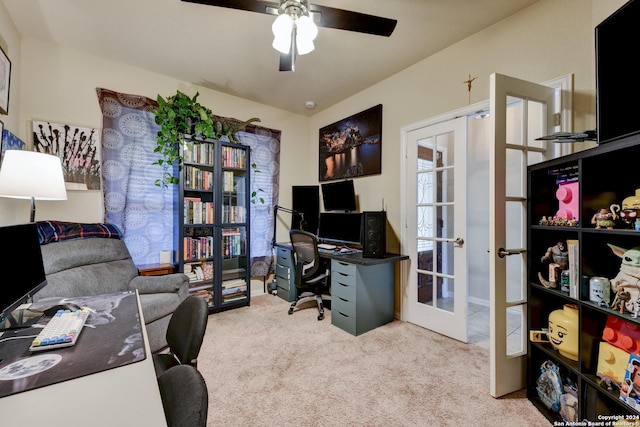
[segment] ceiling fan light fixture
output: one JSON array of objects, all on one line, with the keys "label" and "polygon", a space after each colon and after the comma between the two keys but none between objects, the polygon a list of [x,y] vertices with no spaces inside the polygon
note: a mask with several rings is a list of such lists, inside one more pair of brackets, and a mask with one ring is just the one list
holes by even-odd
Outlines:
[{"label": "ceiling fan light fixture", "polygon": [[272,25],[272,31],[274,35],[274,39],[272,44],[273,48],[284,54],[288,54],[291,47],[291,36],[294,26],[294,20],[287,14],[283,14],[278,16]]},{"label": "ceiling fan light fixture", "polygon": [[301,16],[296,21],[296,42],[298,54],[303,55],[313,51],[315,47],[313,41],[317,37],[318,29],[309,16]]}]

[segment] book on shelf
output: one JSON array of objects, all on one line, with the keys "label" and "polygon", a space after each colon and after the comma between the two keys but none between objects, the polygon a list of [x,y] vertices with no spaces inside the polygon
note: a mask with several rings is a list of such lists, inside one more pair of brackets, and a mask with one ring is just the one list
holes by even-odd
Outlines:
[{"label": "book on shelf", "polygon": [[245,287],[246,285],[246,280],[242,278],[238,278],[236,279],[224,280],[222,283],[222,288],[226,289],[244,285]]},{"label": "book on shelf", "polygon": [[229,288],[224,288],[222,291],[222,295],[226,297],[227,296],[234,294],[245,294],[243,293],[247,291],[247,288],[246,283],[244,286],[240,286]]},{"label": "book on shelf", "polygon": [[572,239],[567,239],[568,262],[569,266],[569,295],[571,298],[578,299],[579,297],[579,273],[578,275],[579,267],[579,241]]}]

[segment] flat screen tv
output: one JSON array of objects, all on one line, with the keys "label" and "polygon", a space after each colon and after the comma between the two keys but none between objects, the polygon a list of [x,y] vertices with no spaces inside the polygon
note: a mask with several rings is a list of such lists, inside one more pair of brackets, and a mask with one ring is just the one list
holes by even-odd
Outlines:
[{"label": "flat screen tv", "polygon": [[[0,227],[0,257],[3,267],[5,278],[11,278],[3,280],[3,285],[0,289],[0,330],[6,327],[5,322],[14,310],[27,301],[37,292],[47,284],[43,263],[36,223],[17,225]],[[17,326],[14,321],[8,326]]]},{"label": "flat screen tv", "polygon": [[638,72],[635,62],[638,56],[638,46],[640,42],[640,0],[631,0],[598,25],[595,29],[596,53],[596,101],[597,135],[599,144],[613,141],[640,132],[640,123],[637,112],[637,104],[640,97],[640,86],[637,82]]},{"label": "flat screen tv", "polygon": [[361,231],[362,213],[348,213],[322,212],[319,217],[318,232],[317,236],[320,241],[329,243],[359,245],[361,244]]},{"label": "flat screen tv", "polygon": [[338,211],[349,212],[356,211],[356,199],[353,180],[343,180],[345,181],[340,181],[325,183],[322,184],[322,193],[324,209],[326,211]]}]

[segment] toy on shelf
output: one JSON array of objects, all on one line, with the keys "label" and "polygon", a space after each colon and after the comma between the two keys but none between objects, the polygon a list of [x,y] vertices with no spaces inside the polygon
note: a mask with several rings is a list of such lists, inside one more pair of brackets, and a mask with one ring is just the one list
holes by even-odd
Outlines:
[{"label": "toy on shelf", "polygon": [[559,208],[556,213],[556,217],[570,219],[574,219],[577,221],[579,218],[578,211],[579,213],[579,202],[578,198],[579,192],[579,181],[567,182],[560,183],[555,195],[559,203]]},{"label": "toy on shelf", "polygon": [[618,205],[612,205],[608,208],[601,208],[592,218],[591,223],[596,225],[595,229],[603,229],[601,228],[609,229],[613,229],[615,225],[615,220],[618,219],[618,215],[614,213],[615,207]]},{"label": "toy on shelf", "polygon": [[539,397],[543,403],[549,410],[559,413],[562,418],[565,422],[574,422],[578,421],[578,411],[577,388],[575,382],[557,365],[554,362],[547,360],[540,366],[540,374],[536,383],[536,389]]},{"label": "toy on shelf", "polygon": [[616,293],[616,295],[612,304],[611,307],[614,310],[618,310],[620,314],[624,314],[627,309],[626,304],[631,301],[631,294],[622,287],[619,287]]},{"label": "toy on shelf", "polygon": [[629,358],[624,378],[620,390],[620,399],[628,405],[637,410],[640,410],[640,356],[632,354]]},{"label": "toy on shelf", "polygon": [[602,334],[602,339],[608,342],[612,345],[629,353],[640,353],[640,325],[612,316],[608,316],[606,324]]},{"label": "toy on shelf", "polygon": [[627,228],[632,229],[639,230],[637,225],[640,221],[639,215],[640,213],[640,189],[635,189],[635,195],[625,198],[622,203],[622,209],[620,212],[620,218]]},{"label": "toy on shelf", "polygon": [[547,288],[556,288],[560,282],[562,271],[567,270],[569,266],[568,252],[564,241],[560,240],[553,246],[549,247],[541,259],[541,262],[549,262],[548,269],[548,280],[545,279],[539,271],[538,274],[539,279],[542,285]]},{"label": "toy on shelf", "polygon": [[597,375],[600,380],[600,385],[604,386],[610,390],[619,389],[623,381],[629,359],[630,353],[613,345],[606,341],[602,341],[599,345],[598,361],[597,370]]},{"label": "toy on shelf", "polygon": [[595,276],[590,278],[589,283],[589,299],[590,301],[603,307],[609,307],[610,302],[610,283],[609,279],[604,277]]},{"label": "toy on shelf", "polygon": [[629,293],[629,297],[625,302],[623,307],[619,307],[622,314],[625,308],[629,313],[635,313],[635,302],[640,296],[640,247],[636,247],[631,249],[625,249],[608,243],[614,254],[622,259],[620,270],[616,276],[610,282],[612,291],[618,293],[620,288]]}]

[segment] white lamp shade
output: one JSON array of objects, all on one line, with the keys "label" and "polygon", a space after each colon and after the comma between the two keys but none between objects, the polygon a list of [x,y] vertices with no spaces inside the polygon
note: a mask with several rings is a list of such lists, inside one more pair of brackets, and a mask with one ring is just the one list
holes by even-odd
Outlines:
[{"label": "white lamp shade", "polygon": [[3,153],[2,165],[0,169],[0,197],[43,200],[66,200],[67,196],[61,162],[59,157],[52,155],[31,151],[16,150],[8,150]]},{"label": "white lamp shade", "polygon": [[297,30],[297,36],[309,41],[314,41],[318,34],[318,28],[310,17],[302,15],[298,18],[296,22]]}]

